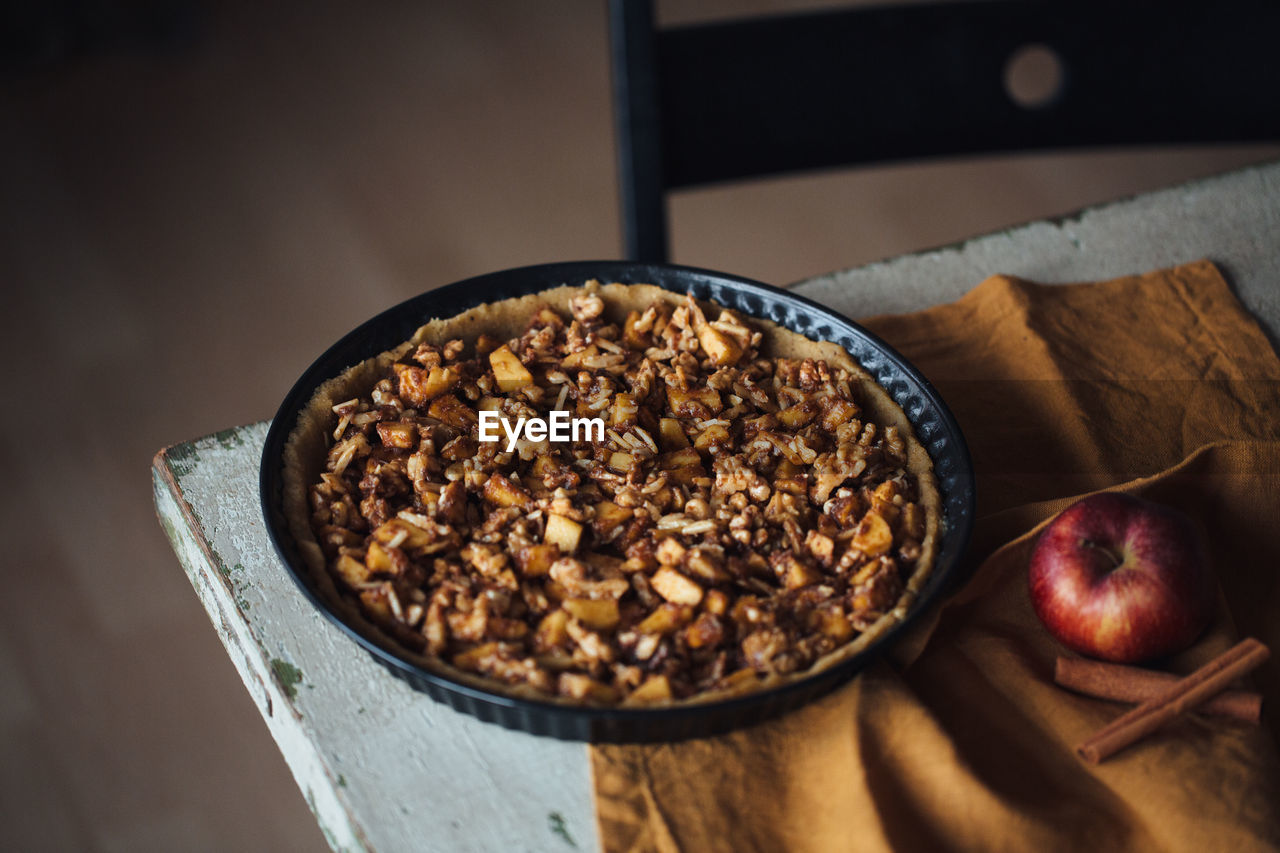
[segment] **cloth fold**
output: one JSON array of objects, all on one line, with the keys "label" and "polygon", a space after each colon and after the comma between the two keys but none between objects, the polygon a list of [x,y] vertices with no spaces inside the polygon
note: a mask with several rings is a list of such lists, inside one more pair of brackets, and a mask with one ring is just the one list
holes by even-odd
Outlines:
[{"label": "cloth fold", "polygon": [[1116,488],[1182,508],[1207,530],[1221,597],[1216,619],[1194,646],[1165,665],[1183,673],[1229,647],[1240,635],[1255,635],[1280,654],[1280,538],[1273,526],[1280,513],[1280,360],[1212,264],[1203,262],[1102,283],[1048,286],[995,276],[958,301],[915,314],[864,320],[932,380],[959,420],[974,458],[980,506],[970,556],[977,568],[967,584],[916,622],[888,654],[840,690],[785,717],[723,736],[673,744],[591,746],[599,829],[605,850],[811,850],[942,849],[987,850],[1251,849],[1280,847],[1280,764],[1276,743],[1280,680],[1274,659],[1255,677],[1269,708],[1263,728],[1188,717],[1095,768],[1080,762],[1072,747],[1124,710],[1120,705],[1077,695],[1052,684],[1053,658],[1064,651],[1037,622],[1025,586],[1029,555],[1041,526],[1085,492]]}]

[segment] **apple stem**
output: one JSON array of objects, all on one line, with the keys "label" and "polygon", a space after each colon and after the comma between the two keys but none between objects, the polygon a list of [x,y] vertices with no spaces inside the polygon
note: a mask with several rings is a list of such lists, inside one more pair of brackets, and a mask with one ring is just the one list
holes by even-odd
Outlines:
[{"label": "apple stem", "polygon": [[1108,556],[1113,563],[1112,568],[1115,569],[1121,567],[1124,561],[1123,557],[1115,551],[1103,544],[1089,539],[1081,539],[1081,546],[1094,549]]}]

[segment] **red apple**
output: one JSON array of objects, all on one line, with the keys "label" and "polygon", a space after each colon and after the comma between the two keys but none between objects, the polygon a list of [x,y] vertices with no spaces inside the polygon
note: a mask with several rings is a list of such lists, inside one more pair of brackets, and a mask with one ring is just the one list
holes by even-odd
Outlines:
[{"label": "red apple", "polygon": [[1051,633],[1065,645],[1085,655],[1116,662],[1131,663],[1167,655],[1187,647],[1206,626],[1213,612],[1214,592],[1207,549],[1199,531],[1185,515],[1169,507],[1120,493],[1099,493],[1073,504],[1047,525],[1035,547],[1030,566],[1030,596],[1035,612]]}]

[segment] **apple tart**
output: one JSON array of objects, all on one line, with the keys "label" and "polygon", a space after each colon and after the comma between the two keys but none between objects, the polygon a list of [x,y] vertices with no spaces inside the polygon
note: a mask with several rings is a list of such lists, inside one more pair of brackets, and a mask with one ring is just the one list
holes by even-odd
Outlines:
[{"label": "apple tart", "polygon": [[[489,304],[424,326],[407,342],[322,385],[286,445],[285,502],[291,528],[320,587],[349,622],[404,659],[487,690],[568,703],[628,706],[700,701],[779,684],[847,659],[903,618],[931,571],[940,531],[940,503],[929,457],[900,408],[842,348],[652,286],[590,283]],[[554,411],[603,425],[562,441],[537,431],[481,440],[494,415],[509,425],[549,419]]]}]

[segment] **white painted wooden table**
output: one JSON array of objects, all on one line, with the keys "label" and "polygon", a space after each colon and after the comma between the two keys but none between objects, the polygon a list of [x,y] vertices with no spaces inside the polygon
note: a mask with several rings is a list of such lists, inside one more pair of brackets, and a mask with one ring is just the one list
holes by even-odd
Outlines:
[{"label": "white painted wooden table", "polygon": [[[258,503],[257,474],[267,423],[257,423],[175,446],[158,454],[152,470],[158,514],[186,572],[332,846],[338,849],[416,850],[582,850],[598,848],[586,747],[512,732],[463,716],[409,689],[311,608],[271,549]],[[1036,223],[951,246],[799,282],[794,289],[851,316],[910,311],[957,298],[989,275],[999,272],[1051,283],[1110,278],[1207,257],[1220,265],[1244,303],[1260,318],[1274,345],[1280,337],[1280,164],[1270,164],[1107,205],[1059,221]]]}]

